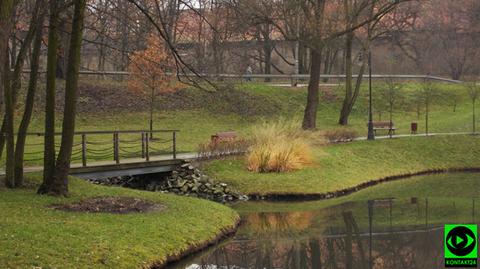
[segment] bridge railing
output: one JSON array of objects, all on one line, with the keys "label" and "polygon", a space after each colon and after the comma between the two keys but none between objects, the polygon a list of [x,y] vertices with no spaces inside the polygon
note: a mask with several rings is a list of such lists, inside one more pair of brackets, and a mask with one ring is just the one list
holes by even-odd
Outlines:
[{"label": "bridge railing", "polygon": [[[121,131],[85,131],[75,132],[71,158],[72,162],[81,162],[83,167],[87,166],[89,162],[108,161],[113,161],[119,165],[122,159],[133,158],[143,159],[148,162],[152,157],[159,156],[165,157],[165,159],[177,159],[177,134],[180,130],[123,130]],[[44,133],[36,132],[31,133],[27,133],[28,138],[25,146],[24,161],[36,163],[43,160],[43,141]],[[58,152],[60,145],[60,139],[56,139],[56,152]],[[56,136],[61,136],[61,133],[55,133]]]}]

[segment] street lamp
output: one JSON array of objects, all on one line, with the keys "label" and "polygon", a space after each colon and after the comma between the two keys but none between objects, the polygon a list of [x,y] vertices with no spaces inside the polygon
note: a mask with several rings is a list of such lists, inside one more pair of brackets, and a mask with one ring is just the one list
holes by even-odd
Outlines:
[{"label": "street lamp", "polygon": [[373,124],[372,99],[372,68],[371,51],[369,47],[368,56],[369,76],[369,114],[368,127],[368,131],[367,140],[375,140],[375,136]]}]

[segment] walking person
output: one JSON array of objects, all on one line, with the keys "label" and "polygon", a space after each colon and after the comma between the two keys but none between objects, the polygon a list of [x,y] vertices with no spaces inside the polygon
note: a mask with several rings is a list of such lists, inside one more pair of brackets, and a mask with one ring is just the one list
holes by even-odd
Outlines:
[{"label": "walking person", "polygon": [[248,64],[246,71],[246,81],[248,82],[252,81],[251,75],[253,74],[253,71],[251,66],[249,65]]}]

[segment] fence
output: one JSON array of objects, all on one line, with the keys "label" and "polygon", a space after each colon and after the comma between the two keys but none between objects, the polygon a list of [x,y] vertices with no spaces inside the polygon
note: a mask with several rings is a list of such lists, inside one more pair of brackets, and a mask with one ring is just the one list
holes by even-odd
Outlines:
[{"label": "fence", "polygon": [[[177,134],[179,130],[128,130],[124,131],[91,131],[75,132],[74,137],[74,143],[72,149],[71,160],[74,162],[81,162],[85,168],[90,161],[104,161],[110,159],[116,163],[119,164],[123,158],[141,158],[148,162],[152,157],[161,155],[173,159],[177,159]],[[46,134],[42,133],[28,133],[28,142],[25,146],[26,150],[24,154],[26,162],[39,162],[43,160],[43,147],[44,143],[40,140]],[[58,152],[60,144],[56,143],[56,151]],[[56,137],[62,133],[55,133]]]},{"label": "fence", "polygon": [[[198,78],[203,78],[219,80],[238,80],[242,81],[254,79],[259,79],[267,82],[278,81],[289,81],[293,86],[299,81],[305,81],[310,78],[310,74],[214,74],[200,73],[196,74],[192,73],[183,73],[178,75],[179,77]],[[463,81],[444,78],[443,77],[427,75],[403,75],[381,74],[373,74],[371,79],[389,79],[412,80],[426,80],[458,84],[463,82]],[[130,73],[125,71],[98,71],[82,70],[78,72],[81,76],[96,77],[111,77],[119,79],[130,76]],[[344,80],[347,75],[322,74],[319,76],[323,79],[329,79]],[[24,73],[28,73],[31,71],[27,69],[22,71]],[[359,75],[352,75],[355,78]],[[41,73],[45,73],[43,70]]]}]

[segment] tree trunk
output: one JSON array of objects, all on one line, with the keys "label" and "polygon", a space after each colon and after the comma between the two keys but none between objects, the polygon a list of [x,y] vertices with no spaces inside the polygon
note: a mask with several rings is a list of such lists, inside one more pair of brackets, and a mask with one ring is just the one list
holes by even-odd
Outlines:
[{"label": "tree trunk", "polygon": [[[150,140],[153,139],[153,119],[154,109],[155,93],[155,89],[153,86],[151,89],[150,112],[149,126],[150,132]],[[155,79],[154,78],[152,82],[155,83]]]},{"label": "tree trunk", "polygon": [[100,42],[98,54],[98,64],[97,69],[100,71],[105,71],[105,47],[104,42],[105,42],[103,37],[102,37]]},{"label": "tree trunk", "polygon": [[[16,38],[17,38],[16,34],[16,30],[15,27],[12,27],[10,42],[11,46],[10,47],[10,59],[11,69],[13,69],[16,62],[17,48],[18,43],[17,42]],[[16,19],[15,21],[16,13],[16,6],[15,6],[12,13],[12,25],[16,25]]]},{"label": "tree trunk", "polygon": [[129,35],[128,19],[126,15],[127,13],[128,15],[128,5],[127,1],[123,1],[119,4],[121,9],[120,16],[124,19],[120,22],[121,44],[121,57],[120,70],[122,71],[126,71],[128,67],[128,63]]},{"label": "tree trunk", "polygon": [[345,246],[345,261],[346,259],[345,268],[348,269],[352,269],[353,267],[353,230],[352,225],[350,221],[351,219],[349,215],[350,213],[351,215],[351,211],[347,211],[342,213],[344,221],[346,227]]},{"label": "tree trunk", "polygon": [[[272,66],[271,59],[271,55],[272,51],[270,46],[266,46],[264,50],[265,56],[265,62],[264,71],[266,75],[272,74],[271,73],[271,64]],[[265,82],[271,82],[271,78],[267,77],[266,79],[265,77]]]},{"label": "tree trunk", "polygon": [[301,43],[299,45],[299,74],[305,74],[309,72],[310,71],[308,67],[311,65],[309,65],[308,52],[308,48]]},{"label": "tree trunk", "polygon": [[346,40],[345,45],[345,76],[346,74],[345,83],[345,94],[340,115],[339,124],[342,125],[348,125],[348,116],[350,113],[349,108],[353,93],[352,90],[353,71],[352,62],[352,54],[353,36],[354,38],[353,32],[347,34],[345,40]]},{"label": "tree trunk", "polygon": [[4,65],[4,71],[3,82],[4,88],[5,110],[5,129],[3,133],[5,137],[6,147],[6,153],[5,178],[6,186],[11,188],[15,187],[14,170],[14,142],[13,129],[14,111],[12,91],[11,83],[10,78],[10,63],[8,55],[8,48],[6,54]]},{"label": "tree trunk", "polygon": [[473,126],[472,130],[473,128],[473,134],[476,134],[476,113],[475,109],[476,105],[476,100],[474,99],[472,103],[472,118],[473,122],[471,123],[473,123],[472,128]]},{"label": "tree trunk", "polygon": [[68,174],[70,166],[72,148],[74,139],[76,108],[78,89],[78,76],[80,65],[81,45],[82,41],[84,14],[87,0],[74,0],[74,15],[72,25],[72,32],[70,41],[65,89],[65,105],[63,117],[62,134],[62,139],[58,157],[56,163],[51,193],[58,195],[68,195]]},{"label": "tree trunk", "polygon": [[4,68],[5,67],[3,64],[7,60],[6,57],[10,57],[7,49],[8,45],[8,40],[10,36],[12,28],[12,23],[11,18],[13,14],[16,2],[18,2],[14,0],[2,0],[0,3],[0,63],[2,63],[0,66],[0,74],[3,74]]},{"label": "tree trunk", "polygon": [[[367,57],[364,57],[363,60],[362,65],[359,71],[357,79],[356,78],[355,88],[353,88],[353,69],[352,48],[354,35],[352,33],[346,35],[346,42],[344,60],[346,80],[345,87],[345,95],[342,106],[338,123],[341,125],[348,125],[349,117],[358,97],[360,90],[363,77],[367,63]],[[364,56],[367,54],[367,50],[365,49],[362,51]]]},{"label": "tree trunk", "polygon": [[67,54],[66,56],[66,51],[69,46],[69,33],[71,30],[70,23],[68,22],[69,14],[69,9],[63,12],[60,12],[67,3],[67,1],[63,0],[58,0],[58,7],[60,7],[58,20],[58,24],[57,39],[58,37],[57,46],[57,56],[56,61],[57,59],[56,70],[56,78],[64,80],[66,79],[66,67],[68,59]]},{"label": "tree trunk", "polygon": [[50,0],[49,5],[50,12],[49,25],[48,48],[47,55],[46,94],[45,115],[45,125],[44,148],[44,161],[43,182],[38,191],[39,194],[49,193],[51,190],[53,182],[53,175],[55,168],[55,102],[56,80],[57,51],[58,45],[58,32],[59,15],[58,2],[55,0]]},{"label": "tree trunk", "polygon": [[[10,65],[6,66],[4,63],[7,61],[10,62],[9,60],[10,56],[8,52],[8,41],[10,36],[12,25],[12,21],[11,19],[16,1],[12,0],[2,0],[0,3],[0,84],[3,89],[5,85],[9,85],[6,75],[10,72]],[[0,135],[0,139],[4,141],[4,135]],[[0,94],[0,98],[2,98],[4,94]]]},{"label": "tree trunk", "polygon": [[[267,75],[271,74],[272,59],[271,55],[273,50],[270,38],[268,35],[269,34],[269,30],[268,27],[266,33],[264,33],[264,42],[263,47],[264,51],[265,59],[264,73]],[[265,78],[265,82],[270,82],[271,80],[271,78]]]},{"label": "tree trunk", "polygon": [[[367,64],[364,62],[361,67],[359,71],[358,76],[356,80],[355,87],[353,91],[353,94],[350,95],[350,98],[346,104],[346,106],[342,108],[341,114],[340,115],[339,124],[342,125],[348,125],[348,120],[351,113],[358,97],[360,92],[361,85]],[[351,85],[350,88],[351,90]]]},{"label": "tree trunk", "polygon": [[391,139],[393,135],[393,133],[391,129],[393,126],[393,107],[394,103],[392,102],[390,102],[389,107],[389,135]]},{"label": "tree trunk", "polygon": [[[26,99],[25,104],[25,108],[19,128],[17,138],[15,152],[15,168],[14,173],[17,186],[18,185],[22,185],[24,180],[23,176],[24,172],[23,166],[26,135],[33,111],[38,76],[39,64],[39,60],[41,52],[41,47],[43,35],[43,28],[44,14],[41,14],[36,23],[37,27],[34,44],[32,55],[31,57],[30,76]],[[36,2],[44,2],[40,0]]]},{"label": "tree trunk", "polygon": [[428,127],[429,121],[429,101],[427,100],[425,104],[425,132],[428,137],[429,131],[429,125]]},{"label": "tree trunk", "polygon": [[314,268],[318,269],[322,269],[320,245],[320,243],[318,239],[313,239],[309,241],[310,250],[311,252],[310,256],[311,262],[311,267]]},{"label": "tree trunk", "polygon": [[310,78],[308,88],[307,103],[305,108],[303,121],[302,128],[306,130],[309,129],[316,129],[316,119],[317,111],[319,100],[319,88],[321,65],[321,52],[316,49],[311,49],[311,57]]},{"label": "tree trunk", "polygon": [[[23,41],[17,56],[15,57],[16,61],[14,64],[14,70],[11,76],[11,82],[12,106],[15,107],[17,97],[18,93],[21,89],[21,83],[22,79],[21,75],[25,60],[33,39],[34,39],[35,33],[37,27],[36,23],[38,19],[39,14],[42,7],[41,3],[39,3],[43,1],[36,1],[29,27],[26,35]],[[5,138],[1,136],[0,141],[0,158],[3,154],[3,150],[5,145]],[[3,120],[0,132],[4,133],[7,130],[4,128],[8,127],[5,125],[7,114],[4,114]]]}]

